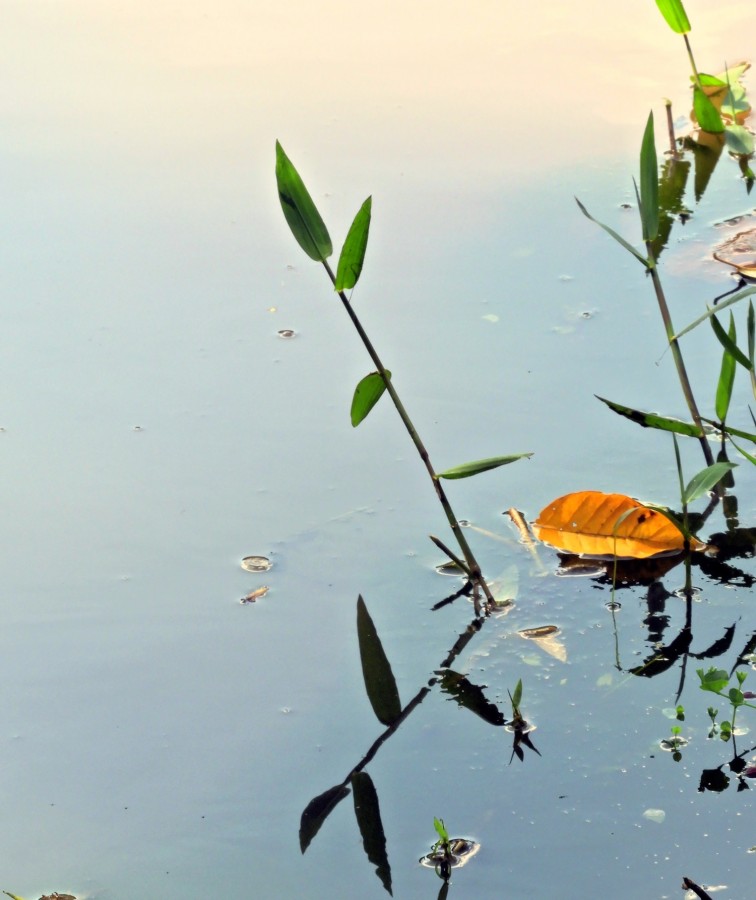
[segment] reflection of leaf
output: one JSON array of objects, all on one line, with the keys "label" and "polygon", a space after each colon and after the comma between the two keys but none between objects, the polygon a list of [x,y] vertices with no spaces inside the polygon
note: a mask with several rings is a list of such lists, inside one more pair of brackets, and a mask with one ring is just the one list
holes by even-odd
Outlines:
[{"label": "reflection of leaf", "polygon": [[657,648],[654,654],[640,665],[629,670],[629,674],[650,678],[670,669],[681,656],[688,652],[692,639],[692,632],[688,629],[683,629],[669,645]]},{"label": "reflection of leaf", "polygon": [[744,126],[735,124],[736,125],[727,125],[725,129],[725,141],[728,148],[734,154],[748,156],[754,152],[754,139],[752,134]]},{"label": "reflection of leaf", "polygon": [[360,595],[357,604],[357,625],[360,654],[366,691],[376,716],[383,725],[391,726],[401,715],[401,704],[397,687],[390,664],[383,649],[381,642],[363,599]]},{"label": "reflection of leaf", "polygon": [[372,198],[368,197],[356,215],[345,240],[339,259],[334,289],[338,291],[343,290],[348,290],[354,287],[360,277],[367,245],[371,216]]},{"label": "reflection of leaf", "polygon": [[735,631],[735,623],[726,629],[723,636],[715,641],[705,650],[699,653],[690,654],[697,659],[715,658],[727,652],[731,646]]},{"label": "reflection of leaf", "polygon": [[497,726],[502,726],[506,724],[506,719],[498,707],[487,699],[479,686],[473,684],[464,676],[450,669],[445,669],[441,674],[440,684],[442,691],[453,697],[461,707],[467,708],[490,724]]},{"label": "reflection of leaf", "polygon": [[349,794],[349,789],[342,784],[338,784],[312,799],[303,812],[301,818],[299,835],[301,852],[304,853],[325,820],[338,803]]},{"label": "reflection of leaf", "polygon": [[[377,372],[373,372],[364,377],[355,388],[350,413],[352,426],[357,427],[367,416],[383,394],[386,389],[386,385],[381,375]],[[386,370],[387,377],[391,379],[391,372]]]},{"label": "reflection of leaf", "polygon": [[697,141],[687,136],[684,140],[683,144],[686,149],[693,151],[695,176],[694,177],[694,193],[696,201],[700,203],[721,155],[725,143],[723,134],[712,134],[702,131],[697,134]]},{"label": "reflection of leaf", "polygon": [[[611,557],[645,558],[663,552],[681,551],[685,545],[683,535],[664,514],[622,494],[606,494],[595,491],[582,491],[559,497],[543,509],[532,526],[536,537],[548,544],[572,554]],[[704,545],[691,539],[691,549],[702,549]]]},{"label": "reflection of leaf", "polygon": [[453,479],[459,479],[469,477],[491,469],[511,463],[522,458],[528,458],[532,456],[532,453],[519,453],[473,461],[459,465],[438,474],[438,478]]},{"label": "reflection of leaf", "polygon": [[692,163],[678,156],[673,156],[664,161],[659,181],[659,217],[658,234],[652,245],[653,256],[658,261],[662,251],[667,245],[672,226],[677,217],[689,214],[689,210],[684,205],[685,190]]},{"label": "reflection of leaf", "polygon": [[332,254],[332,243],[326,227],[299,174],[277,140],[276,145],[276,174],[279,197],[285,217],[294,236],[306,254],[316,261],[324,261]]},{"label": "reflection of leaf", "polygon": [[388,893],[392,895],[391,871],[387,855],[385,834],[381,818],[377,792],[369,775],[364,772],[358,772],[353,774],[351,779],[355,812],[365,851],[369,860],[376,868],[376,873]]}]

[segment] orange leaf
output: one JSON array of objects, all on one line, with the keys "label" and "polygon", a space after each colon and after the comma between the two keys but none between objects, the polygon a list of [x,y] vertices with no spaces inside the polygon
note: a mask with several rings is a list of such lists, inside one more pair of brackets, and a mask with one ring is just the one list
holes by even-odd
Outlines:
[{"label": "orange leaf", "polygon": [[[604,493],[595,491],[582,491],[560,497],[546,506],[532,525],[536,537],[558,549],[575,555],[629,558],[646,558],[657,554],[683,551],[684,537],[677,527],[664,515],[625,495]],[[706,546],[692,539],[690,548],[700,550]]]}]

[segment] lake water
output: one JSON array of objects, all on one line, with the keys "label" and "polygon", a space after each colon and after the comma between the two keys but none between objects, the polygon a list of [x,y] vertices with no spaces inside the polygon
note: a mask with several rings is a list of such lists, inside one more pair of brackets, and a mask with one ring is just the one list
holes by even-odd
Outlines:
[{"label": "lake water", "polygon": [[[515,506],[531,519],[554,497],[579,489],[615,491],[674,505],[679,495],[671,440],[611,414],[594,396],[687,418],[652,292],[640,266],[578,212],[573,196],[636,244],[640,240],[632,183],[643,126],[653,107],[663,150],[663,98],[670,96],[681,134],[688,114],[688,64],[682,41],[667,28],[654,5],[492,3],[322,3],[12,2],[6,3],[0,57],[3,80],[4,309],[0,331],[3,589],[0,888],[31,899],[54,890],[103,900],[386,896],[364,851],[349,796],[334,809],[303,856],[299,818],[310,800],[343,779],[382,731],[365,696],[355,626],[356,596],[366,600],[405,703],[426,684],[474,615],[465,598],[433,613],[430,608],[459,585],[433,570],[443,560],[426,535],[447,537],[445,521],[408,438],[385,398],[357,430],[348,422],[352,388],[372,367],[323,274],[297,247],[281,214],[274,181],[274,143],[279,139],[307,182],[339,246],[360,203],[373,194],[373,220],[365,270],[353,299],[439,469],[475,458],[532,450],[534,458],[448,487],[487,574],[517,579],[516,605],[507,616],[489,619],[453,664],[509,716],[508,694],[522,678],[524,711],[540,754],[510,761],[511,735],[474,716],[435,687],[366,767],[378,792],[395,898],[435,898],[442,884],[417,862],[434,841],[433,816],[482,845],[479,854],[452,878],[449,897],[672,898],[685,875],[733,900],[750,896],[756,843],[751,796],[728,770],[732,746],[708,738],[710,696],[697,689],[696,667],[731,668],[754,631],[751,559],[729,561],[741,574],[695,570],[691,652],[702,654],[734,626],[729,647],[716,657],[681,658],[653,678],[629,674],[685,625],[686,602],[635,586],[620,589],[614,618],[606,580],[556,577],[557,556],[544,546],[533,559],[502,512]],[[660,267],[678,329],[733,283],[710,255],[725,219],[756,211],[735,162],[723,157],[689,223],[676,223]],[[715,9],[689,0],[694,53],[701,70],[717,72],[752,52],[756,9],[743,1]],[[685,356],[702,408],[712,410],[721,354],[708,327],[685,337]],[[756,522],[755,476],[745,461],[735,474],[741,526]],[[662,750],[684,665],[682,761]],[[751,431],[748,381],[740,371],[731,424]],[[558,625],[558,654],[517,636],[519,629]],[[726,791],[699,791],[701,772],[722,766],[732,780]],[[745,709],[738,752],[756,743],[756,718]],[[239,564],[250,553],[271,558],[270,572],[250,575]],[[682,447],[688,477],[703,465],[693,442]],[[685,582],[680,567],[662,579],[670,594]],[[253,605],[238,600],[262,585],[271,590]],[[718,510],[703,534],[726,529]]]}]

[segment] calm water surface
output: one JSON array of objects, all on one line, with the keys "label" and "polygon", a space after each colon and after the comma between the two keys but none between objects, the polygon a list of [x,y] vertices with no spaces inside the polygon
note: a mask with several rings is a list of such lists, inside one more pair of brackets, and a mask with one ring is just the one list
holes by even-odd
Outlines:
[{"label": "calm water surface", "polygon": [[[31,898],[55,890],[110,900],[246,897],[353,898],[386,895],[362,848],[349,797],[336,808],[302,857],[297,829],[305,804],[347,775],[381,731],[364,693],[355,628],[355,601],[364,594],[406,702],[428,681],[473,615],[465,599],[434,614],[429,609],[455,586],[433,572],[439,557],[426,535],[445,534],[443,518],[391,407],[381,403],[357,431],[348,422],[352,389],[371,367],[320,272],[293,244],[274,193],[273,148],[278,137],[304,176],[339,245],[360,202],[375,196],[367,265],[354,299],[439,467],[500,453],[534,451],[534,459],[449,487],[457,511],[492,536],[471,532],[487,573],[518,572],[517,605],[507,617],[490,621],[454,664],[508,714],[507,695],[520,677],[538,751],[510,764],[511,738],[434,690],[367,767],[379,795],[396,898],[436,898],[441,882],[416,862],[433,841],[433,816],[482,843],[481,853],[452,880],[452,897],[678,898],[682,874],[748,898],[756,844],[750,791],[698,792],[701,771],[727,763],[727,747],[706,739],[708,698],[695,686],[696,665],[731,667],[754,628],[751,594],[694,571],[693,652],[702,653],[735,624],[732,648],[717,659],[687,662],[684,735],[692,741],[678,764],[659,749],[680,679],[680,664],[651,679],[626,674],[684,625],[684,602],[672,597],[649,625],[646,588],[624,589],[615,622],[605,607],[610,589],[591,579],[555,578],[556,554],[544,547],[534,562],[501,514],[513,505],[532,518],[552,498],[579,488],[613,490],[674,504],[676,479],[670,441],[609,414],[593,394],[674,415],[685,414],[653,298],[640,268],[576,211],[573,195],[634,242],[638,237],[631,180],[646,114],[670,96],[682,127],[688,104],[685,50],[648,2],[629,15],[623,4],[481,2],[470,12],[453,3],[320,4],[15,2],[6,3],[0,56],[3,81],[4,306],[0,331],[3,589],[0,888]],[[690,223],[676,227],[662,263],[676,324],[685,325],[731,282],[708,258],[719,220],[755,209],[734,163],[724,158]],[[702,70],[751,55],[756,14],[750,2],[705,9],[690,3],[694,48]],[[711,408],[720,358],[710,335],[701,328],[684,345],[702,406]],[[516,636],[519,628],[558,624],[565,661]],[[737,477],[741,525],[755,522],[754,476],[742,466]],[[270,556],[274,567],[262,576],[242,572],[239,560],[250,553]],[[748,429],[746,384],[741,378],[732,423]],[[238,600],[262,584],[271,591],[253,606]],[[696,447],[684,447],[688,473],[700,466]],[[663,579],[670,592],[684,582],[677,568]]]}]

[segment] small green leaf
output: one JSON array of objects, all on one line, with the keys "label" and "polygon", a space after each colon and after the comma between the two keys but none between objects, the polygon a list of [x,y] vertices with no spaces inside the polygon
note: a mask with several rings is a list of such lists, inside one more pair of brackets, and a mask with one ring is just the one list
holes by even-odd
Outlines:
[{"label": "small green leaf", "polygon": [[382,823],[377,792],[370,776],[364,772],[356,772],[351,777],[355,814],[362,839],[364,849],[369,861],[373,864],[385,890],[392,895],[392,876],[387,854],[385,833]]},{"label": "small green leaf", "polygon": [[578,206],[585,216],[599,226],[605,231],[630,253],[647,269],[652,268],[648,260],[627,241],[623,238],[613,229],[594,218],[587,210],[577,197],[575,199]]},{"label": "small green leaf", "polygon": [[684,34],[690,32],[691,26],[681,0],[656,0],[659,9],[670,27],[675,33]]},{"label": "small green leaf", "polygon": [[739,689],[734,687],[729,689],[728,696],[730,702],[734,707],[738,707],[742,705],[745,701],[743,694]]},{"label": "small green leaf", "polygon": [[513,706],[518,711],[520,706],[523,690],[522,681],[523,680],[519,679],[512,695],[511,701]]},{"label": "small green leaf", "polygon": [[357,624],[359,647],[365,687],[374,712],[381,723],[389,727],[401,716],[401,704],[397,687],[391,667],[382,646],[381,642],[363,599],[360,595],[357,602]]},{"label": "small green leaf", "polygon": [[[728,411],[734,384],[736,361],[735,356],[725,347],[723,354],[719,379],[716,392],[716,414],[720,422],[724,422]],[[728,336],[731,344],[736,346],[736,332],[734,318],[731,311],[730,316],[730,324]],[[712,317],[712,325],[716,319]],[[721,324],[718,328],[722,331]]]},{"label": "small green leaf", "polygon": [[644,241],[651,243],[657,237],[659,222],[658,178],[658,165],[655,144],[653,111],[648,118],[642,142],[640,157],[640,187],[642,228]]},{"label": "small green leaf", "polygon": [[469,477],[494,468],[511,463],[519,459],[532,457],[533,453],[520,453],[468,462],[446,470],[442,473],[438,473],[438,478],[453,479],[459,479]]},{"label": "small green leaf", "polygon": [[702,690],[718,693],[722,691],[729,684],[729,674],[724,670],[712,668],[705,672],[702,668],[696,670],[700,680],[700,686]]},{"label": "small green leaf", "polygon": [[[717,316],[711,316],[710,321],[715,334],[725,350],[743,366],[750,371],[753,369],[753,363],[738,347],[734,341],[723,328],[716,317]],[[731,327],[733,327],[732,314],[731,315]]]},{"label": "small green leaf", "polygon": [[340,255],[334,287],[336,291],[349,290],[355,286],[360,276],[363,265],[367,244],[371,219],[372,197],[368,197],[356,215],[349,230]]},{"label": "small green leaf", "polygon": [[[358,426],[367,416],[386,390],[385,382],[379,373],[373,372],[364,377],[355,388],[351,406],[351,422],[353,427]],[[391,379],[391,372],[386,370],[387,377]]]},{"label": "small green leaf", "polygon": [[735,124],[725,125],[725,141],[728,148],[732,153],[742,156],[749,156],[754,153],[754,137],[744,126]]},{"label": "small green leaf", "polygon": [[704,132],[715,134],[722,133],[725,129],[719,112],[709,97],[695,84],[693,98],[695,115],[699,125]]},{"label": "small green leaf", "polygon": [[702,470],[693,477],[685,489],[683,496],[683,503],[689,504],[713,488],[724,476],[729,471],[736,467],[737,464],[726,462],[718,462]]},{"label": "small green leaf", "polygon": [[326,227],[309,193],[297,171],[277,140],[276,145],[276,175],[279,197],[285,217],[296,240],[307,255],[314,260],[324,262],[332,253],[332,243]]},{"label": "small green leaf", "polygon": [[694,424],[652,413],[636,410],[595,395],[598,399],[615,412],[642,426],[693,437],[701,437],[701,430]]},{"label": "small green leaf", "polygon": [[444,820],[434,817],[434,827],[438,835],[440,840],[445,843],[449,841],[449,837],[448,832],[445,826]]},{"label": "small green leaf", "polygon": [[[753,443],[756,443],[756,434],[749,433],[735,428],[729,425],[724,428],[724,432],[731,438],[734,436],[747,440]],[[709,420],[703,419],[703,421],[709,422]]]}]

